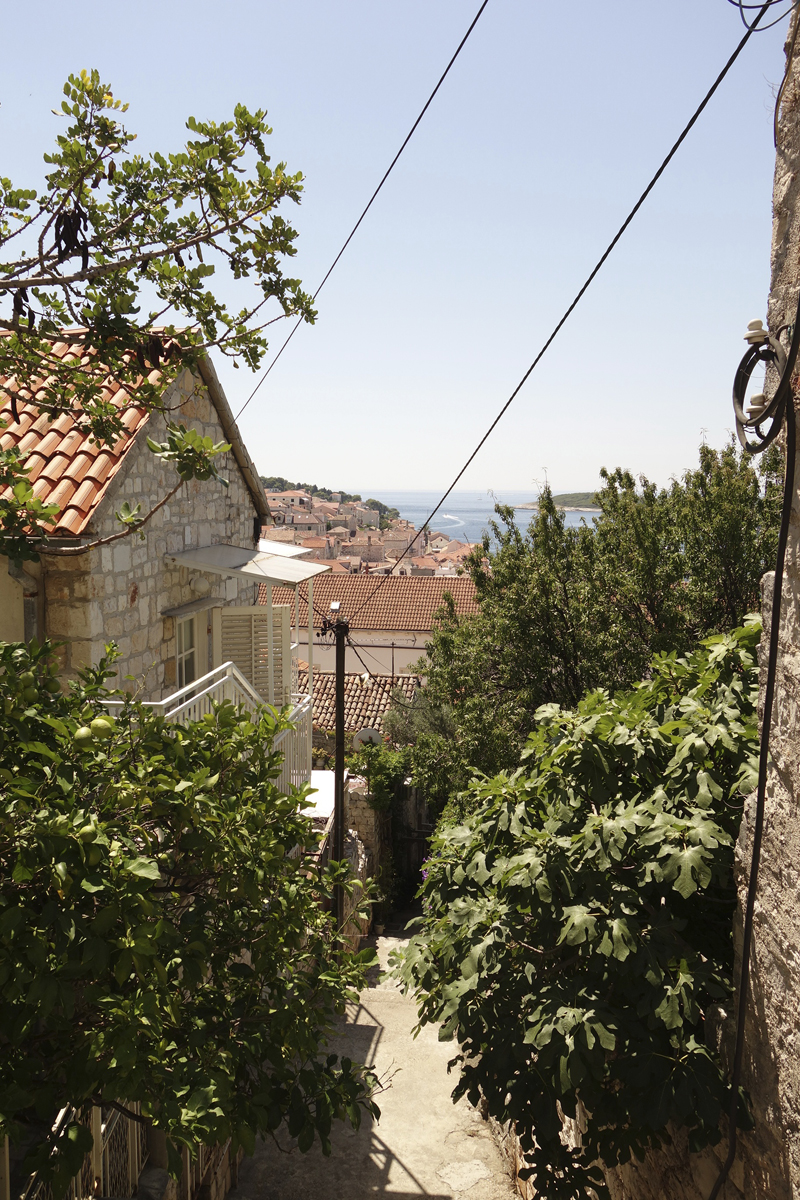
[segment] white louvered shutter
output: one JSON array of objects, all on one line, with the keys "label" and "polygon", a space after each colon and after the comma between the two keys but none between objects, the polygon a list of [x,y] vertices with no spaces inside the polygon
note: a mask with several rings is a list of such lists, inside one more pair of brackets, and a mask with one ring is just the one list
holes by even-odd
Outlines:
[{"label": "white louvered shutter", "polygon": [[228,607],[214,608],[212,616],[212,633],[214,668],[231,660],[263,699],[279,707],[291,701],[291,648],[290,629],[291,607],[287,605],[272,606],[272,689],[270,685],[270,622],[268,606],[261,605],[250,607]]}]

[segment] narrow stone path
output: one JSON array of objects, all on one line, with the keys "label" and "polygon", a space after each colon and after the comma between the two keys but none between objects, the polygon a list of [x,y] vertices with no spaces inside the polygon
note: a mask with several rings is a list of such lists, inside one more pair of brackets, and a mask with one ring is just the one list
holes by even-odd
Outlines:
[{"label": "narrow stone path", "polygon": [[[254,1156],[241,1164],[237,1189],[230,1194],[230,1200],[371,1200],[378,1195],[400,1200],[427,1195],[432,1200],[511,1200],[518,1196],[485,1121],[464,1099],[455,1106],[450,1097],[456,1079],[446,1071],[454,1050],[453,1043],[439,1043],[436,1028],[425,1027],[415,1040],[411,1032],[416,1022],[416,1007],[394,984],[376,981],[361,994],[359,1005],[351,1008],[340,1039],[330,1049],[374,1066],[379,1078],[390,1077],[390,1086],[377,1098],[381,1109],[380,1122],[365,1120],[357,1134],[348,1127],[333,1130],[331,1157],[324,1158],[317,1143],[308,1154],[301,1154],[286,1134],[281,1141],[284,1153],[271,1143],[258,1143]],[[404,943],[398,938],[387,936],[376,939],[379,958],[384,967],[391,950]]]}]

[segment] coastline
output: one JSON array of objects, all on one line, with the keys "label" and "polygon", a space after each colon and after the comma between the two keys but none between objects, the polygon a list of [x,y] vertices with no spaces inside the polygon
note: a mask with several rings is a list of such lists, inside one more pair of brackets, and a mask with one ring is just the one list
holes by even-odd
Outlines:
[{"label": "coastline", "polygon": [[[557,505],[558,510],[564,512],[587,513],[598,514],[603,510],[593,506],[567,506]],[[527,511],[538,510],[538,502],[529,502],[512,506],[515,510],[523,510]]]}]

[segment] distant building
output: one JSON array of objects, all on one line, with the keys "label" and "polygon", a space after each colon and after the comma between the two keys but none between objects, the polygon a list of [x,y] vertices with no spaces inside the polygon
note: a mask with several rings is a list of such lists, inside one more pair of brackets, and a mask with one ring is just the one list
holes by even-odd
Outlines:
[{"label": "distant building", "polygon": [[[474,584],[468,575],[450,579],[431,577],[393,575],[385,579],[360,573],[322,575],[314,580],[313,601],[313,618],[315,633],[313,656],[315,669],[334,671],[334,648],[315,634],[321,631],[323,617],[329,612],[331,600],[340,600],[340,614],[349,619],[352,615],[351,638],[370,670],[380,673],[406,672],[422,653],[432,634],[435,613],[441,608],[446,592],[453,596],[457,613],[462,616],[477,614],[478,604]],[[299,590],[299,658],[307,657],[306,633],[308,618],[307,592],[304,584]],[[276,605],[293,603],[294,591],[275,587],[273,601]],[[346,655],[346,669],[357,673],[364,670],[354,650],[348,647]],[[259,591],[259,601],[266,599],[266,587]]]},{"label": "distant building", "polygon": [[299,490],[291,490],[282,492],[269,492],[269,503],[277,502],[284,505],[289,508],[293,509],[297,508],[306,510],[310,512],[312,508],[312,498],[309,493]]},{"label": "distant building", "polygon": [[[364,728],[371,728],[382,732],[384,716],[391,706],[393,692],[399,690],[408,704],[412,703],[421,682],[418,676],[411,674],[391,674],[367,673],[348,672],[345,676],[345,731],[354,733]],[[335,674],[315,671],[313,686],[314,708],[314,728],[333,732],[336,726],[335,709]],[[307,688],[307,672],[300,663],[299,684],[301,688]]]},{"label": "distant building", "polygon": [[379,563],[385,561],[385,548],[378,535],[360,536],[348,541],[347,548],[352,553],[357,553],[363,561],[371,563]]}]

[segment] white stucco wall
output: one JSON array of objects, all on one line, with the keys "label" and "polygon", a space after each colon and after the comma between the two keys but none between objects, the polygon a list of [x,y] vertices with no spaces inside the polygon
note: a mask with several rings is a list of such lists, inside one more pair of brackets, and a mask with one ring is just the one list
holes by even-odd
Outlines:
[{"label": "white stucco wall", "polygon": [[24,640],[24,620],[23,589],[21,584],[9,576],[8,569],[8,559],[0,555],[0,641],[11,642]]}]

